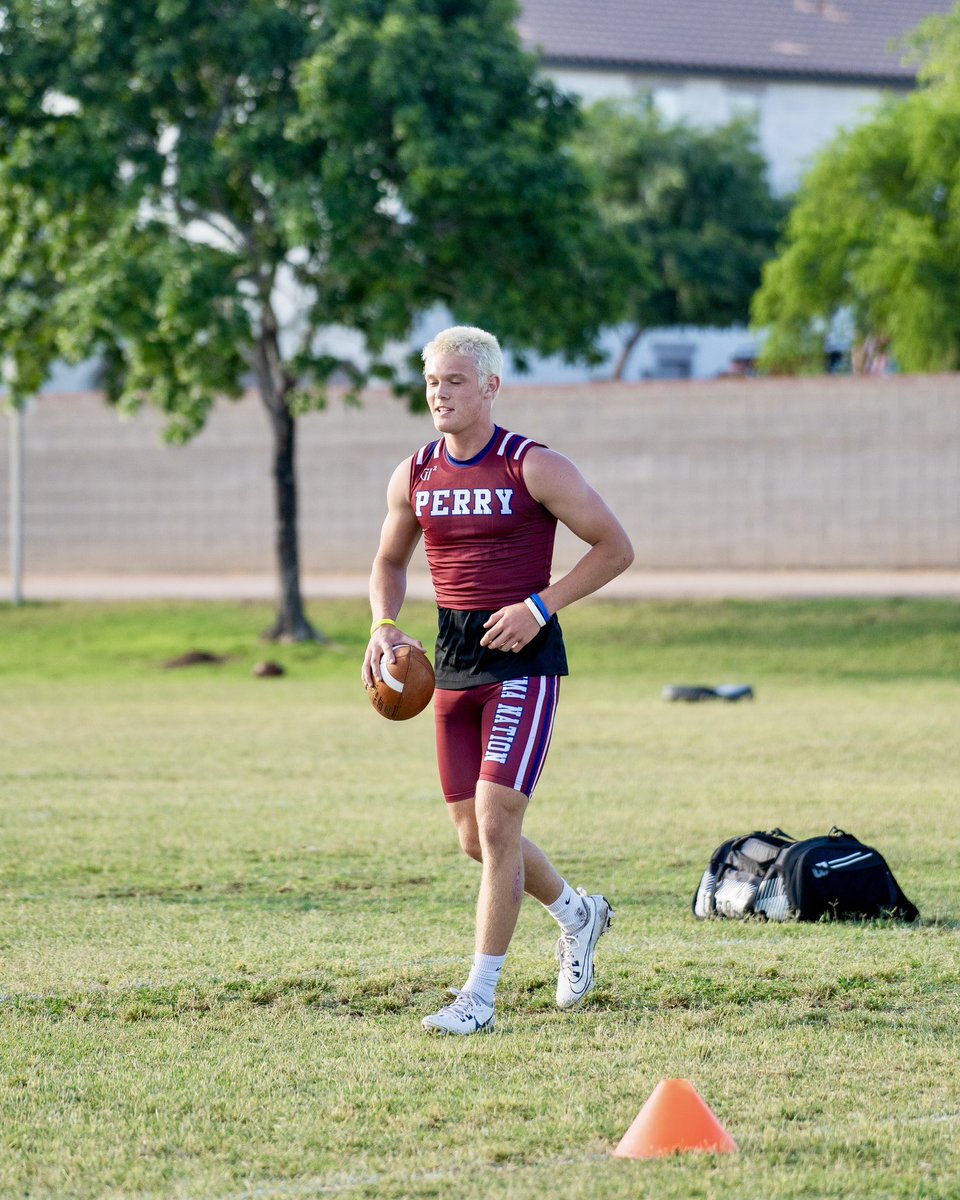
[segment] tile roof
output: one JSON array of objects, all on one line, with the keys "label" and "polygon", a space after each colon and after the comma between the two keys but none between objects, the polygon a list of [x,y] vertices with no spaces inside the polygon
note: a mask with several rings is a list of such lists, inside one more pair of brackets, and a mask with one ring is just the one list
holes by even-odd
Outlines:
[{"label": "tile roof", "polygon": [[540,52],[546,64],[666,72],[675,71],[824,79],[867,83],[908,84],[915,78],[915,68],[902,62],[902,51],[890,45],[931,13],[950,11],[954,0],[521,0],[520,34],[525,45]]}]

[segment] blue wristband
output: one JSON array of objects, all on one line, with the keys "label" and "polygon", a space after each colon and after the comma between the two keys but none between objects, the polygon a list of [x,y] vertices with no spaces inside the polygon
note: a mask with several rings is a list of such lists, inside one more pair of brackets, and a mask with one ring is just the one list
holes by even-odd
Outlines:
[{"label": "blue wristband", "polygon": [[530,596],[530,599],[537,608],[543,617],[545,623],[551,619],[551,615],[539,595],[535,593]]}]

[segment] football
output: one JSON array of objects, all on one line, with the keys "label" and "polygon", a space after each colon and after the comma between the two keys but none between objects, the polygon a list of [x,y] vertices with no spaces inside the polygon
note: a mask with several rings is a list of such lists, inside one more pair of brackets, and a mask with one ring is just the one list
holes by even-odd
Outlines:
[{"label": "football", "polygon": [[391,664],[385,655],[380,661],[381,683],[366,689],[374,709],[388,720],[399,721],[411,718],[422,712],[430,702],[435,688],[435,677],[432,665],[424,652],[410,645],[401,645],[395,648],[396,662]]}]

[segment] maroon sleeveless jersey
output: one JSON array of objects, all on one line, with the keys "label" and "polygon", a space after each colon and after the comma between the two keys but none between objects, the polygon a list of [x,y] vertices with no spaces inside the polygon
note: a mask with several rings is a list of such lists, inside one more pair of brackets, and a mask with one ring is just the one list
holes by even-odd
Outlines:
[{"label": "maroon sleeveless jersey", "polygon": [[557,519],[528,492],[523,477],[523,459],[531,447],[543,444],[497,427],[485,449],[464,462],[450,457],[443,438],[423,446],[411,461],[410,501],[423,533],[427,558],[439,605],[454,610],[497,610],[549,586]]}]

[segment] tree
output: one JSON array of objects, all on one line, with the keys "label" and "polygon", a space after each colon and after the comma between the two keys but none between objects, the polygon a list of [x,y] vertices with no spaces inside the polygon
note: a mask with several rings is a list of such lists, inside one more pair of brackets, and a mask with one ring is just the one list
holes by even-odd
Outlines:
[{"label": "tree", "polygon": [[960,6],[953,13],[924,21],[909,43],[922,63],[919,89],[900,99],[889,99],[877,107],[871,118],[854,130],[841,132],[818,156],[804,180],[779,255],[767,265],[753,308],[753,321],[768,332],[760,361],[772,370],[823,370],[825,342],[833,323],[843,314],[853,325],[855,342],[886,344],[901,367],[908,370],[949,370],[960,365],[960,132]]},{"label": "tree", "polygon": [[[323,405],[332,382],[344,381],[353,396],[373,377],[386,378],[401,392],[412,387],[412,362],[401,350],[418,315],[442,303],[460,320],[492,326],[521,359],[525,349],[595,359],[592,345],[613,310],[603,280],[611,249],[591,211],[586,183],[565,148],[577,119],[577,107],[536,74],[536,62],[519,47],[514,0],[144,0],[7,0],[0,19],[0,320],[21,390],[38,384],[56,356],[100,358],[108,400],[128,411],[150,402],[167,413],[169,438],[184,441],[201,428],[214,403],[254,379],[272,428],[280,602],[272,636],[304,638],[314,634],[303,610],[299,579],[295,438],[298,415]],[[353,358],[331,350],[330,330],[359,334],[364,351]]]},{"label": "tree", "polygon": [[747,320],[750,300],[759,283],[761,265],[773,252],[786,208],[769,190],[764,159],[755,148],[753,126],[741,120],[708,130],[666,121],[648,100],[633,104],[605,100],[591,107],[576,142],[578,158],[589,174],[596,202],[606,222],[617,231],[627,249],[627,268],[619,286],[629,328],[613,376],[621,379],[638,340],[649,327],[681,325],[724,326]]}]

